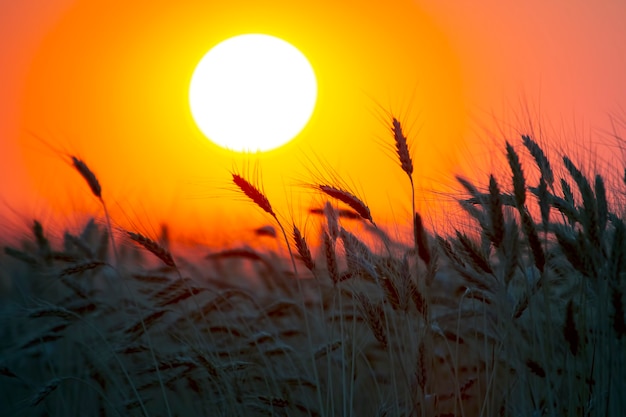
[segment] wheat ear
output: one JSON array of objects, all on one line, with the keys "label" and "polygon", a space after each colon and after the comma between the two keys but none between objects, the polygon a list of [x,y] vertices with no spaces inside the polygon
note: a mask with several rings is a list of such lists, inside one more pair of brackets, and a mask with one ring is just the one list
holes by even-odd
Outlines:
[{"label": "wheat ear", "polygon": [[232,178],[233,182],[238,186],[240,190],[258,206],[263,210],[270,214],[272,217],[276,218],[276,214],[275,214],[267,197],[255,186],[241,176],[233,173]]},{"label": "wheat ear", "polygon": [[431,259],[431,254],[430,249],[428,243],[428,238],[427,233],[424,227],[421,215],[416,211],[414,214],[414,241],[417,248],[418,253],[419,257],[423,260],[426,265],[430,265]]},{"label": "wheat ear", "polygon": [[490,174],[489,187],[489,210],[490,226],[489,230],[490,234],[489,238],[497,249],[499,248],[503,242],[505,229],[504,222],[503,207],[498,184],[494,176]]},{"label": "wheat ear", "polygon": [[506,142],[507,157],[513,176],[514,196],[517,207],[520,211],[524,207],[526,198],[526,189],[524,173],[518,155],[510,143]]},{"label": "wheat ear", "polygon": [[127,231],[127,234],[130,238],[132,240],[153,254],[158,258],[165,264],[173,268],[177,268],[175,262],[170,252],[153,240],[138,233],[131,232]]},{"label": "wheat ear", "polygon": [[331,204],[327,201],[323,209],[323,212],[326,218],[328,232],[334,241],[337,239],[339,232],[338,217],[338,213]]},{"label": "wheat ear", "polygon": [[70,275],[79,274],[86,271],[95,269],[100,267],[106,265],[106,263],[101,261],[90,261],[83,263],[70,267],[64,268],[60,273],[61,277]]},{"label": "wheat ear", "polygon": [[293,235],[296,246],[296,248],[301,259],[307,268],[308,269],[313,272],[315,269],[315,263],[312,257],[311,252],[305,238],[295,224],[293,227]]},{"label": "wheat ear", "polygon": [[29,401],[29,406],[33,407],[37,405],[43,401],[49,394],[56,390],[62,381],[62,378],[53,378],[47,383],[43,386],[33,395]]},{"label": "wheat ear", "polygon": [[369,207],[360,199],[353,194],[343,189],[328,185],[319,184],[315,187],[317,188],[329,196],[343,202],[349,206],[359,214],[364,219],[375,225],[371,215]]},{"label": "wheat ear", "polygon": [[622,292],[617,286],[613,286],[611,294],[611,303],[613,307],[613,315],[612,326],[616,334],[618,339],[626,335],[626,319]]},{"label": "wheat ear", "polygon": [[117,263],[118,256],[116,246],[113,238],[111,222],[109,212],[102,195],[102,188],[98,179],[94,172],[90,169],[84,161],[74,156],[71,156],[73,166],[76,170],[84,179],[87,183],[93,195],[98,198],[104,210],[107,223],[108,232],[111,237],[111,243],[116,261]]},{"label": "wheat ear", "polygon": [[600,239],[599,222],[597,206],[597,202],[590,184],[586,177],[582,173],[568,157],[564,155],[563,160],[565,166],[576,183],[579,189],[582,198],[584,213],[581,217],[581,221],[592,243],[598,247],[600,246]]},{"label": "wheat ear", "polygon": [[410,154],[407,139],[403,132],[401,124],[395,117],[392,120],[392,131],[394,135],[395,144],[397,153],[401,164],[402,169],[409,177],[412,183],[413,163]]},{"label": "wheat ear", "polygon": [[238,174],[232,173],[232,179],[235,185],[251,200],[259,207],[273,217],[279,226],[281,230],[288,249],[289,254],[291,259],[294,272],[297,276],[297,268],[294,255],[291,249],[291,245],[287,236],[285,229],[275,213],[267,197],[255,186]]},{"label": "wheat ear", "polygon": [[548,159],[540,146],[532,139],[526,135],[522,135],[522,139],[525,146],[529,151],[533,157],[540,171],[542,177],[551,188],[554,182],[554,175],[550,164]]},{"label": "wheat ear", "polygon": [[[421,219],[417,217],[415,206],[415,188],[413,179],[413,175],[414,168],[406,135],[404,133],[400,122],[394,117],[392,120],[392,132],[393,132],[396,149],[402,170],[406,173],[409,178],[411,189],[411,196],[412,212],[416,214],[414,218],[414,229],[416,232],[414,235],[414,245],[418,250],[420,256],[425,255],[423,243],[418,240],[420,237],[417,233],[418,229],[422,228]],[[426,259],[422,258],[427,263]]]},{"label": "wheat ear", "polygon": [[388,344],[387,334],[384,322],[384,315],[385,313],[382,304],[378,302],[373,304],[364,293],[357,294],[357,298],[360,304],[367,323],[375,338],[386,348]]},{"label": "wheat ear", "polygon": [[573,304],[572,300],[570,300],[567,305],[566,316],[565,322],[563,327],[563,331],[564,337],[569,347],[570,351],[572,355],[576,356],[578,352],[580,343],[580,336],[574,319]]},{"label": "wheat ear", "polygon": [[325,231],[323,231],[323,243],[324,251],[328,273],[335,286],[340,280],[335,250],[335,242],[329,234]]}]

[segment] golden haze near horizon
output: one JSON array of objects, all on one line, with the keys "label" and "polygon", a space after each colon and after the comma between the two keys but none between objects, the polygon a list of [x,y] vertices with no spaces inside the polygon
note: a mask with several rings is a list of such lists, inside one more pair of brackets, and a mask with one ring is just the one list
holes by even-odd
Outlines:
[{"label": "golden haze near horizon", "polygon": [[[27,216],[19,207],[30,207],[29,214],[53,221],[68,219],[70,225],[83,215],[102,217],[101,208],[66,161],[65,153],[81,157],[98,176],[115,224],[153,234],[160,223],[167,223],[174,234],[216,245],[250,238],[253,229],[272,221],[241,198],[230,181],[231,171],[247,174],[253,182],[258,166],[258,182],[281,217],[305,227],[312,222],[307,210],[323,205],[323,198],[302,185],[331,179],[334,174],[367,202],[377,223],[398,228],[411,222],[410,187],[394,155],[390,115],[400,118],[409,136],[416,168],[417,208],[433,220],[433,227],[442,227],[455,185],[454,174],[463,174],[481,181],[500,157],[500,147],[493,141],[502,132],[514,143],[515,117],[525,123],[522,106],[508,121],[499,114],[501,124],[494,123],[487,112],[476,117],[476,63],[468,63],[468,54],[442,18],[413,2],[398,1],[392,5],[339,3],[294,4],[281,1],[264,2],[238,1],[208,4],[189,0],[174,8],[137,2],[122,8],[106,1],[77,2],[65,10],[37,44],[27,71],[23,75],[16,142],[20,175],[3,196],[8,206]],[[187,99],[189,79],[197,62],[213,46],[227,38],[245,33],[265,33],[287,40],[305,54],[313,66],[318,80],[318,102],[310,123],[296,139],[280,149],[259,155],[241,155],[223,150],[205,139],[191,119]],[[58,152],[41,145],[35,135],[53,146]],[[476,131],[477,121],[492,137]],[[478,45],[474,60],[482,59]],[[531,108],[535,92],[530,90]]]}]

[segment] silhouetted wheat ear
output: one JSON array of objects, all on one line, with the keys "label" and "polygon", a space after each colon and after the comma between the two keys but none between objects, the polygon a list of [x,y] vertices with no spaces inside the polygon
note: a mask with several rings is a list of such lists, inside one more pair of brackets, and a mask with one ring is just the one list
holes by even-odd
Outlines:
[{"label": "silhouetted wheat ear", "polygon": [[427,300],[425,299],[423,295],[419,290],[416,284],[411,280],[409,283],[409,288],[410,296],[414,303],[418,311],[425,321],[428,321],[429,312],[429,308]]},{"label": "silhouetted wheat ear", "polygon": [[85,162],[75,156],[71,156],[72,161],[74,167],[85,180],[90,188],[92,192],[97,198],[102,199],[102,194],[101,196],[102,191],[101,186],[95,174],[88,167]]},{"label": "silhouetted wheat ear", "polygon": [[47,384],[42,387],[30,398],[29,403],[30,406],[33,407],[37,405],[43,401],[48,395],[57,389],[59,385],[62,381],[60,378],[52,378]]},{"label": "silhouetted wheat ear", "polygon": [[417,381],[422,393],[425,393],[428,381],[429,368],[428,364],[426,348],[425,344],[423,339],[421,339],[418,348],[418,359],[417,364],[416,375]]},{"label": "silhouetted wheat ear", "polygon": [[384,310],[381,302],[372,303],[365,294],[359,292],[356,296],[360,304],[367,323],[375,338],[386,348],[388,342],[386,328],[384,324]]},{"label": "silhouetted wheat ear", "polygon": [[256,397],[263,403],[269,406],[275,407],[282,408],[286,407],[290,405],[290,401],[284,398],[280,397],[271,397],[259,395]]},{"label": "silhouetted wheat ear", "polygon": [[517,208],[520,209],[524,206],[526,198],[526,188],[524,175],[521,164],[519,160],[519,157],[513,147],[506,141],[507,158],[512,172],[514,193]]},{"label": "silhouetted wheat ear", "polygon": [[128,334],[138,332],[148,328],[158,320],[164,315],[170,311],[165,309],[160,309],[149,314],[133,324],[123,331]]},{"label": "silhouetted wheat ear", "polygon": [[354,195],[347,191],[340,188],[335,187],[327,185],[317,185],[316,187],[323,192],[331,197],[341,201],[349,206],[353,209],[364,219],[369,221],[374,224],[369,208],[363,201]]},{"label": "silhouetted wheat ear", "polygon": [[293,235],[297,250],[300,257],[303,262],[307,268],[312,272],[315,268],[315,264],[312,257],[310,250],[304,237],[301,233],[299,229],[294,224],[293,229]]},{"label": "silhouetted wheat ear", "polygon": [[613,286],[611,294],[611,301],[613,308],[613,315],[612,326],[618,338],[626,336],[626,319],[624,305],[622,297],[623,297],[622,291],[616,286]]},{"label": "silhouetted wheat ear", "polygon": [[413,164],[409,151],[407,139],[403,132],[400,122],[394,117],[392,124],[392,130],[394,137],[397,153],[400,160],[401,165],[402,169],[409,177],[412,182]]},{"label": "silhouetted wheat ear", "polygon": [[609,211],[607,198],[606,195],[606,190],[603,179],[600,175],[596,175],[595,182],[595,189],[597,208],[599,227],[600,236],[601,238],[605,228],[608,220],[608,215]]},{"label": "silhouetted wheat ear", "polygon": [[338,218],[338,213],[331,204],[327,201],[324,207],[323,211],[326,218],[328,232],[334,241],[337,239],[339,233]]},{"label": "silhouetted wheat ear", "polygon": [[233,181],[246,196],[252,200],[255,204],[275,218],[276,216],[267,197],[256,187],[244,178],[237,174],[232,173],[232,177]]},{"label": "silhouetted wheat ear", "polygon": [[8,246],[3,249],[5,254],[23,262],[30,265],[39,265],[39,260],[33,256],[26,252]]},{"label": "silhouetted wheat ear", "polygon": [[591,240],[596,246],[600,246],[600,235],[598,209],[596,199],[590,184],[586,177],[582,173],[568,157],[564,155],[563,160],[565,166],[576,183],[579,189],[582,199],[584,215],[580,217],[584,227]]},{"label": "silhouetted wheat ear", "polygon": [[532,373],[541,378],[545,378],[546,377],[546,373],[542,366],[541,365],[535,361],[529,358],[530,359],[527,359],[525,363],[527,367]]},{"label": "silhouetted wheat ear", "polygon": [[50,254],[50,245],[48,240],[45,236],[44,232],[43,227],[39,221],[35,220],[33,223],[33,233],[35,237],[39,250],[42,255],[49,256]]},{"label": "silhouetted wheat ear", "polygon": [[534,222],[531,216],[525,208],[521,213],[522,227],[527,237],[533,256],[536,267],[543,273],[544,271],[546,261],[544,252],[543,251]]},{"label": "silhouetted wheat ear", "polygon": [[578,352],[580,340],[579,332],[578,332],[574,318],[573,309],[573,303],[571,299],[567,306],[566,317],[563,329],[564,338],[568,344],[570,351],[572,355],[576,356]]},{"label": "silhouetted wheat ear", "polygon": [[542,175],[539,185],[537,188],[537,196],[539,201],[540,211],[542,222],[545,230],[547,231],[549,225],[550,211],[551,206],[550,203],[551,199],[551,195],[548,191],[548,186]]},{"label": "silhouetted wheat ear", "polygon": [[490,231],[490,238],[495,247],[500,247],[503,241],[505,229],[504,224],[503,207],[498,184],[494,176],[490,174],[489,187],[489,205]]},{"label": "silhouetted wheat ear", "polygon": [[463,233],[456,231],[458,247],[465,255],[466,259],[478,270],[482,270],[484,272],[492,274],[493,271],[487,258],[478,245]]},{"label": "silhouetted wheat ear", "polygon": [[19,379],[18,375],[5,366],[0,366],[0,375],[11,378],[14,378]]},{"label": "silhouetted wheat ear", "polygon": [[386,299],[391,305],[394,310],[404,310],[403,301],[399,291],[396,285],[391,278],[382,274],[379,281],[385,294]]},{"label": "silhouetted wheat ear", "polygon": [[341,227],[340,232],[340,237],[343,243],[346,259],[349,269],[353,272],[365,272],[373,277],[378,276],[374,264],[375,256],[365,243],[361,242],[355,235]]},{"label": "silhouetted wheat ear", "polygon": [[340,280],[334,244],[334,241],[328,233],[325,230],[323,233],[323,239],[324,251],[326,262],[328,272],[333,284],[337,284]]},{"label": "silhouetted wheat ear", "polygon": [[65,268],[59,273],[61,277],[69,275],[79,274],[86,271],[95,269],[100,267],[106,265],[104,262],[98,261],[92,261],[80,264],[71,267]]},{"label": "silhouetted wheat ear", "polygon": [[522,135],[522,139],[524,144],[529,151],[533,157],[541,173],[542,177],[548,185],[552,187],[554,182],[554,175],[550,164],[548,159],[543,151],[539,145],[532,139],[526,135]]},{"label": "silhouetted wheat ear", "polygon": [[127,234],[130,238],[132,240],[140,245],[160,259],[164,263],[168,266],[176,268],[176,265],[172,256],[169,251],[168,251],[154,241],[140,234],[127,231]]},{"label": "silhouetted wheat ear", "polygon": [[426,265],[429,265],[431,261],[431,255],[430,250],[428,244],[428,237],[425,229],[423,223],[421,215],[417,212],[415,212],[414,217],[414,240],[417,247],[419,257],[424,261]]},{"label": "silhouetted wheat ear", "polygon": [[482,200],[482,195],[474,185],[464,177],[457,175],[456,178],[457,180],[466,190],[476,201],[477,204],[480,204]]}]

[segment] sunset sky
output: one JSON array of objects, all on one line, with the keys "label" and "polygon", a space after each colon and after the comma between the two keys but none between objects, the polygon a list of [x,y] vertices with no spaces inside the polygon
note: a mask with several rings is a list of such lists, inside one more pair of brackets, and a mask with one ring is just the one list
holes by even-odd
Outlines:
[{"label": "sunset sky", "polygon": [[[418,208],[441,227],[443,208],[456,188],[454,175],[460,172],[484,182],[504,150],[493,141],[502,138],[520,144],[516,132],[528,126],[528,115],[542,132],[541,141],[554,149],[575,148],[574,143],[609,141],[612,117],[624,125],[626,114],[626,2],[618,0],[583,1],[413,0],[368,1],[209,0],[154,1],[82,0],[25,0],[0,3],[0,213],[4,232],[20,232],[33,216],[59,228],[76,226],[86,213],[101,218],[103,213],[84,182],[67,162],[69,154],[82,158],[99,177],[114,224],[154,236],[160,223],[167,223],[175,235],[220,246],[253,237],[251,230],[272,221],[237,193],[229,178],[233,171],[257,178],[281,218],[305,228],[312,224],[306,210],[324,203],[322,198],[305,185],[338,177],[368,203],[379,224],[409,224],[411,215],[409,183],[394,156],[389,111],[403,123],[413,144]],[[247,33],[265,33],[288,41],[308,57],[318,78],[318,102],[309,126],[288,145],[260,156],[242,156],[220,148],[205,139],[193,122],[188,105],[188,86],[195,65],[210,48],[229,37]]]}]

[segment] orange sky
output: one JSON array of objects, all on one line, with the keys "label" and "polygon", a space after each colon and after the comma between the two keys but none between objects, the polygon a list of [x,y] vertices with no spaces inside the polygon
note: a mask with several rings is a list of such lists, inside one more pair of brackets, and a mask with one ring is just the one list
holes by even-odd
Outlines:
[{"label": "orange sky", "polygon": [[[264,190],[286,223],[293,217],[301,228],[307,223],[306,210],[322,200],[302,185],[322,176],[338,175],[366,200],[377,223],[409,224],[411,207],[408,182],[394,158],[386,111],[392,111],[406,126],[413,143],[419,210],[441,217],[445,195],[454,185],[453,174],[463,171],[484,180],[492,158],[503,153],[481,129],[499,132],[494,120],[519,126],[525,104],[552,134],[543,138],[556,147],[565,147],[564,139],[595,137],[609,127],[609,114],[621,115],[626,91],[626,3],[617,0],[587,1],[472,1],[318,1],[306,3],[283,0],[176,1],[29,0],[0,4],[0,35],[4,41],[0,46],[0,167],[0,213],[6,231],[18,230],[33,217],[59,224],[75,224],[83,213],[103,214],[83,181],[65,161],[64,154],[78,155],[97,173],[115,224],[153,235],[162,221],[169,224],[173,233],[220,245],[250,238],[252,228],[272,222],[235,192],[230,182],[230,171],[252,172],[258,163]],[[224,151],[204,139],[193,123],[187,105],[187,87],[195,64],[212,46],[229,37],[244,33],[265,33],[283,38],[300,49],[310,59],[319,79],[318,105],[309,126],[289,145],[259,157],[245,157]],[[59,151],[55,153],[35,139],[36,134]]]}]

